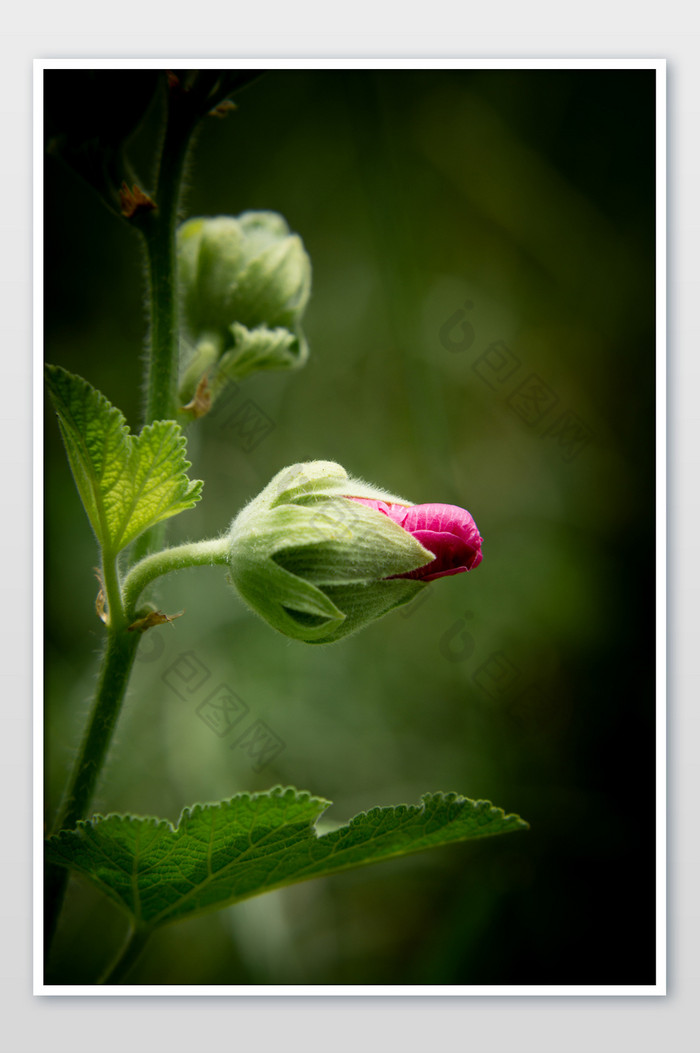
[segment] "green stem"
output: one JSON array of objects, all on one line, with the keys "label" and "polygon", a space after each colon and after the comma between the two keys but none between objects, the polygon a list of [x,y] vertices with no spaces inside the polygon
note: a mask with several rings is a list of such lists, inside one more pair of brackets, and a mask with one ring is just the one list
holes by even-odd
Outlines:
[{"label": "green stem", "polygon": [[229,557],[229,546],[228,535],[220,538],[185,544],[160,551],[144,558],[129,571],[123,583],[123,597],[127,620],[131,620],[135,615],[136,604],[142,592],[155,579],[169,572],[193,566],[227,564]]},{"label": "green stem", "polygon": [[[104,558],[103,577],[110,618],[110,626],[91,717],[53,829],[54,833],[72,827],[87,816],[98,778],[101,772],[123,702],[141,634],[137,632],[129,632],[126,626],[135,616],[135,605],[146,586],[161,575],[191,566],[226,564],[228,560],[228,537],[180,545],[148,556],[131,569],[120,590],[115,559]],[[66,868],[48,865],[45,874],[45,944],[47,952],[52,941],[70,873]]]},{"label": "green stem", "polygon": [[109,618],[109,625],[112,630],[116,631],[126,628],[126,623],[119,579],[117,557],[103,551],[102,562],[102,580]]},{"label": "green stem", "polygon": [[164,419],[177,419],[177,404],[178,336],[176,230],[186,156],[195,130],[201,119],[224,98],[234,90],[244,87],[260,75],[260,71],[241,71],[233,75],[224,71],[198,71],[192,84],[184,83],[168,90],[166,125],[154,191],[155,209],[141,213],[136,221],[145,239],[150,289],[151,319],[149,359],[147,363],[145,424]]},{"label": "green stem", "polygon": [[101,985],[120,984],[140,956],[152,934],[152,929],[148,927],[140,927],[136,926],[130,930],[128,937],[111,965],[97,983]]},{"label": "green stem", "polygon": [[[147,262],[150,312],[150,330],[145,382],[146,398],[143,424],[149,424],[156,420],[177,419],[177,389],[179,346],[177,287],[176,231],[184,167],[189,146],[199,115],[185,96],[173,96],[172,91],[168,97],[168,111],[154,194],[156,209],[140,215],[137,224],[144,238]],[[159,524],[142,534],[134,545],[134,560],[164,545],[165,525]]]},{"label": "green stem", "polygon": [[[110,628],[101,667],[96,695],[91,715],[74,768],[54,825],[54,833],[70,828],[87,815],[120,711],[141,634]],[[45,877],[45,931],[46,947],[50,946],[68,880],[68,869],[48,865]]]},{"label": "green stem", "polygon": [[151,313],[150,344],[147,379],[147,397],[144,423],[149,424],[155,420],[176,419],[176,396],[178,353],[177,282],[176,267],[176,229],[183,171],[189,143],[197,121],[190,109],[176,106],[171,99],[155,193],[156,209],[145,216],[141,227],[145,240],[149,274]]},{"label": "green stem", "polygon": [[94,708],[81,745],[71,780],[65,794],[55,826],[56,831],[74,826],[78,820],[84,818],[90,805],[97,779],[101,770],[126,691],[139,640],[139,635],[123,630],[118,631],[110,630],[101,668]]}]

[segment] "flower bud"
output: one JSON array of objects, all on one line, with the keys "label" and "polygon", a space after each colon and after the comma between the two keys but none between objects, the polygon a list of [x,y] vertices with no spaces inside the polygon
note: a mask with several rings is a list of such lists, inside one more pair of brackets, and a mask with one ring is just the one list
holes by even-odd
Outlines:
[{"label": "flower bud", "polygon": [[311,263],[299,236],[291,234],[283,216],[272,212],[247,212],[238,217],[195,218],[183,223],[178,232],[178,256],[182,301],[182,317],[186,338],[194,352],[183,377],[179,393],[184,403],[191,400],[204,374],[213,375],[212,399],[227,380],[237,380],[259,370],[298,368],[309,354],[299,325],[311,290]]},{"label": "flower bud", "polygon": [[418,506],[360,480],[350,478],[341,466],[332,462],[315,461],[284,468],[236,518],[230,529],[230,579],[244,600],[272,626],[290,637],[311,643],[334,642],[415,597],[431,579],[473,568],[481,561],[480,536],[470,514],[453,506]]}]

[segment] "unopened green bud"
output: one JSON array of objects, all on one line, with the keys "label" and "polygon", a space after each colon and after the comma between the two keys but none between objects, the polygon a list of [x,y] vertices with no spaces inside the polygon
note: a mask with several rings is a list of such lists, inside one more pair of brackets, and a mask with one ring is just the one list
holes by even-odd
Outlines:
[{"label": "unopened green bud", "polygon": [[397,577],[430,563],[433,554],[400,526],[379,511],[351,498],[361,498],[412,504],[362,481],[350,478],[341,466],[332,462],[317,461],[293,465],[277,474],[263,491],[238,514],[230,529],[230,578],[243,599],[273,627],[288,636],[311,643],[333,642],[410,600],[426,586],[420,581]]},{"label": "unopened green bud", "polygon": [[309,354],[300,326],[311,288],[311,263],[299,236],[291,233],[283,216],[272,212],[247,212],[238,217],[195,218],[183,223],[178,232],[178,255],[185,342],[192,354],[179,388],[183,404],[191,401],[203,376],[208,376],[212,400],[227,380],[238,380],[259,370],[298,368]]}]

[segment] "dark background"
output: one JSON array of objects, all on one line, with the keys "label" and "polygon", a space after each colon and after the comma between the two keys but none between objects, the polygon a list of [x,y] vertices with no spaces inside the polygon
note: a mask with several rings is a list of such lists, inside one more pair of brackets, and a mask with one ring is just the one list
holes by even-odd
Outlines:
[{"label": "dark background", "polygon": [[[171,522],[170,540],[214,536],[279,468],[320,457],[418,502],[443,501],[470,509],[486,541],[479,570],[433,583],[422,601],[333,646],[312,647],[285,639],[242,608],[219,567],[174,574],[159,589],[160,606],[186,616],[146,635],[95,809],[176,817],[192,802],[289,783],[334,801],[328,818],[341,822],[368,806],[415,802],[425,790],[454,790],[519,813],[532,824],[529,832],[439,850],[292,888],[160,932],[131,976],[133,983],[233,984],[646,984],[654,982],[654,519],[654,71],[272,71],[239,94],[236,113],[206,122],[193,149],[183,216],[232,214],[251,209],[277,209],[303,238],[314,267],[314,292],[304,321],[312,358],[298,374],[257,376],[243,383],[229,414],[212,415],[188,431],[191,476],[206,480],[201,505]],[[143,341],[147,327],[139,240],[71,170],[48,157],[45,204],[45,327],[47,359],[87,377],[140,428]],[[49,411],[46,448],[47,797],[52,816],[87,713],[102,635],[94,613],[96,548]],[[91,983],[123,938],[124,918],[84,881],[74,880],[48,982]],[[196,706],[220,683],[233,690],[286,747],[263,772],[200,719]],[[159,93],[133,143],[144,186],[160,119]],[[88,72],[47,72],[47,97],[71,87],[79,111]],[[182,681],[183,661],[207,681],[189,692]],[[234,411],[249,399],[247,426]]]}]

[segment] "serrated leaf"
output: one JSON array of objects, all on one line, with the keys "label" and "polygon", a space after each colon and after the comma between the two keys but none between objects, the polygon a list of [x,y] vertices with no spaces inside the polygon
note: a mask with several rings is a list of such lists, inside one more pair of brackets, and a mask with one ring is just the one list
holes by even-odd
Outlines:
[{"label": "serrated leaf", "polygon": [[331,802],[291,788],[278,787],[265,793],[239,795],[217,804],[196,805],[184,810],[176,827],[164,820],[123,815],[96,816],[50,838],[47,843],[47,861],[83,872],[141,926],[152,927],[229,906],[251,896],[309,879],[454,842],[464,841],[527,828],[527,823],[484,801],[474,801],[452,793],[425,794],[418,805],[376,808],[356,816],[348,824],[319,836],[315,824]]},{"label": "serrated leaf", "polygon": [[203,482],[188,480],[187,471],[191,466],[185,457],[186,442],[179,425],[172,421],[158,421],[143,428],[139,436],[132,435],[122,413],[84,379],[57,366],[46,366],[46,379],[76,484],[93,529],[102,547],[115,555],[148,528],[193,506],[199,498]]}]

